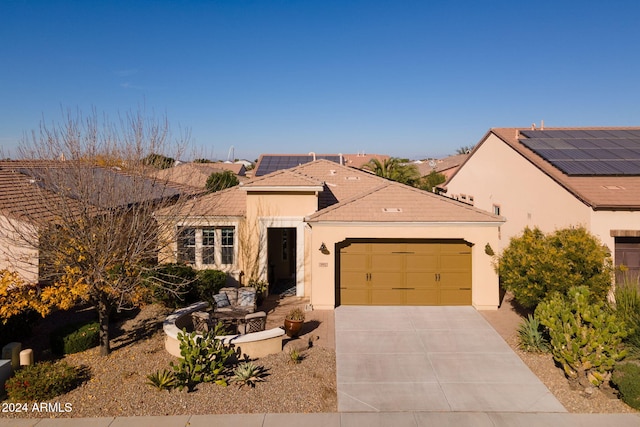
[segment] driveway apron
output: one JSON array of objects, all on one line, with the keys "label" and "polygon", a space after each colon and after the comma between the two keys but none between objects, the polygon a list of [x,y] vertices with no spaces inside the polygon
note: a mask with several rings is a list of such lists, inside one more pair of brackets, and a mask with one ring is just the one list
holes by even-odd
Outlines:
[{"label": "driveway apron", "polygon": [[567,412],[547,388],[529,369],[481,315],[472,307],[425,307],[411,306],[397,307],[340,306],[335,311],[338,412],[411,411],[464,412],[473,411],[496,412]]}]

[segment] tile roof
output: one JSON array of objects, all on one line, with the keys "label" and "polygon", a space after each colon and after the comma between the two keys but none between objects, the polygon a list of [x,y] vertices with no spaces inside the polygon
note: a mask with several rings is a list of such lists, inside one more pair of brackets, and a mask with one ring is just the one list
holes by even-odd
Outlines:
[{"label": "tile roof", "polygon": [[497,223],[504,222],[504,218],[500,217],[466,204],[432,193],[398,183],[392,182],[387,182],[370,191],[366,192],[317,212],[307,218],[307,222],[374,222],[397,223],[421,223],[482,222]]},{"label": "tile roof", "polygon": [[[230,170],[237,175],[241,168],[245,167],[240,164],[208,163],[196,163],[190,162],[188,163],[182,163],[173,167],[153,172],[152,176],[162,180],[167,180],[188,185],[193,187],[204,188],[209,177],[213,173],[219,173]],[[240,181],[244,180],[244,176],[237,176]],[[233,168],[227,167],[232,165]]]},{"label": "tile roof", "polygon": [[[62,210],[79,211],[89,209],[89,214],[96,214],[102,209],[107,209],[135,203],[158,200],[183,194],[196,195],[200,190],[191,187],[170,182],[164,182],[144,176],[108,168],[94,167],[78,167],[77,163],[70,162],[29,160],[31,161],[0,161],[0,212],[7,216],[33,223],[38,223],[54,221],[62,215]],[[106,187],[114,191],[101,191]],[[61,195],[60,189],[64,189],[65,195]]]},{"label": "tile roof", "polygon": [[244,183],[241,187],[247,190],[258,190],[262,188],[274,188],[272,187],[290,188],[293,190],[300,187],[321,187],[323,182],[296,172],[295,169],[287,169],[285,170],[279,170],[264,176],[258,177]]},{"label": "tile roof", "polygon": [[246,200],[247,190],[278,187],[284,191],[313,186],[320,187],[318,212],[308,217],[309,221],[391,222],[397,223],[408,222],[482,222],[501,223],[502,218],[457,201],[382,178],[362,170],[337,164],[329,160],[321,159],[286,170],[277,171],[263,177],[256,178],[238,187],[199,197],[187,203],[181,215],[208,217],[243,216],[246,212]]},{"label": "tile roof", "polygon": [[[529,128],[494,128],[489,131],[474,150],[475,151],[490,134],[494,134],[504,142],[581,201],[594,209],[615,210],[640,210],[640,176],[569,176],[563,173],[526,146],[517,140],[523,136],[518,132],[530,130]],[[545,127],[545,130],[640,130],[640,127],[591,127],[569,128],[551,128]]]},{"label": "tile roof", "polygon": [[176,213],[176,209],[161,209],[155,213],[159,217],[168,214],[172,216],[185,217],[243,217],[246,213],[246,202],[247,192],[237,186],[228,189],[208,194],[198,197],[184,203]]},{"label": "tile roof", "polygon": [[435,167],[432,167],[429,163],[429,161],[423,161],[420,163],[413,163],[416,167],[421,176],[425,176],[429,174],[434,168],[437,172],[441,173],[450,169],[459,167],[466,159],[470,154],[458,154],[439,159],[435,159]]}]

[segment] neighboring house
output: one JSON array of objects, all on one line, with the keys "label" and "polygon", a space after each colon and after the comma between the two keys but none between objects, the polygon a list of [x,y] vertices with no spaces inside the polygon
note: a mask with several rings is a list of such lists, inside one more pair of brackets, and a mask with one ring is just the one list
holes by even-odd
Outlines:
[{"label": "neighboring house", "polygon": [[[69,168],[70,161],[0,161],[0,269],[9,269],[18,273],[27,281],[33,283],[38,282],[42,266],[39,251],[34,246],[40,243],[43,233],[56,229],[52,227],[62,217],[69,218],[81,211],[86,212],[88,216],[99,215],[101,211],[108,209],[116,209],[143,202],[155,202],[174,198],[181,194],[197,194],[203,192],[191,187],[144,177],[131,175],[113,168],[93,167],[81,168],[77,167]],[[75,178],[69,178],[70,173],[77,173],[81,170],[87,174],[83,184],[94,186],[90,199],[85,202],[79,200],[78,192],[74,187],[81,181]],[[101,191],[102,184],[108,181],[111,192]],[[138,190],[134,195],[130,190],[135,180]],[[68,196],[61,196],[60,192],[65,192]]]},{"label": "neighboring house", "polygon": [[[453,200],[378,177],[369,173],[323,159],[258,177],[237,187],[199,197],[184,206],[186,219],[176,223],[173,249],[162,254],[161,262],[181,261],[202,268],[216,268],[225,271],[238,282],[246,284],[251,280],[266,280],[274,293],[280,283],[288,281],[294,285],[297,296],[307,296],[315,308],[331,309],[338,305],[470,305],[482,309],[495,309],[498,305],[498,278],[489,255],[485,253],[486,246],[498,247],[498,228],[504,221],[501,217]],[[160,221],[167,220],[159,210],[157,217]]]},{"label": "neighboring house", "polygon": [[167,180],[199,188],[204,188],[210,175],[214,173],[221,173],[227,170],[231,170],[236,175],[241,182],[245,179],[246,167],[242,164],[236,164],[216,162],[217,163],[206,163],[184,162],[172,167],[154,172],[152,175],[161,180]]},{"label": "neighboring house", "polygon": [[520,234],[526,226],[537,227],[546,232],[561,228],[581,225],[597,236],[611,251],[617,266],[623,264],[634,269],[640,269],[640,128],[602,128],[563,128],[542,130],[507,128],[492,129],[484,136],[466,161],[446,184],[447,195],[505,217],[507,221],[501,228],[500,249],[508,245],[510,238]]},{"label": "neighboring house", "polygon": [[280,170],[288,169],[313,161],[320,159],[325,159],[343,165],[354,167],[360,169],[372,159],[376,159],[380,161],[389,159],[389,155],[369,154],[362,153],[352,154],[317,154],[312,152],[307,154],[264,154],[259,157],[253,176],[258,177]]},{"label": "neighboring house", "polygon": [[462,165],[469,155],[467,154],[458,154],[439,159],[431,159],[413,163],[422,177],[429,175],[433,171],[443,174],[448,179],[453,175],[458,168]]}]

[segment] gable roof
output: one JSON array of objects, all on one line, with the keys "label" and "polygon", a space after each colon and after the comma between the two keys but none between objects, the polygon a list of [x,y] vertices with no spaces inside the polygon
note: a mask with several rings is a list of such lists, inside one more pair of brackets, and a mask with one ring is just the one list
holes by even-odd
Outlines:
[{"label": "gable roof", "polygon": [[276,190],[283,191],[322,191],[322,182],[299,173],[291,169],[286,170],[280,170],[261,177],[256,178],[242,185],[242,189],[254,191],[272,191]]},{"label": "gable roof", "polygon": [[160,218],[164,216],[168,213],[172,216],[180,217],[184,218],[189,217],[242,217],[246,215],[246,199],[247,193],[238,186],[235,186],[224,190],[204,195],[187,201],[181,205],[177,212],[175,209],[161,209],[156,211],[155,215]]},{"label": "gable roof", "polygon": [[204,188],[209,177],[213,173],[221,173],[227,170],[231,170],[234,174],[239,175],[238,179],[242,181],[244,178],[244,165],[240,164],[208,163],[197,163],[189,162],[187,163],[181,163],[175,166],[154,172],[152,176],[162,180],[167,180],[199,188]]},{"label": "gable roof", "polygon": [[368,222],[391,223],[500,223],[504,222],[504,218],[495,215],[466,204],[432,193],[398,183],[387,181],[371,191],[361,194],[317,212],[305,219],[309,222]]},{"label": "gable roof", "polygon": [[[606,176],[602,175],[582,176],[569,176],[553,165],[519,140],[527,137],[520,132],[532,131],[527,128],[492,128],[483,138],[479,144],[475,147],[467,161],[472,158],[474,153],[481,147],[490,135],[494,135],[504,142],[511,148],[581,201],[595,210],[640,210],[640,176]],[[583,131],[614,131],[623,130],[640,131],[639,127],[585,127],[581,128],[545,128],[546,130]],[[454,179],[456,173],[450,179]]]}]

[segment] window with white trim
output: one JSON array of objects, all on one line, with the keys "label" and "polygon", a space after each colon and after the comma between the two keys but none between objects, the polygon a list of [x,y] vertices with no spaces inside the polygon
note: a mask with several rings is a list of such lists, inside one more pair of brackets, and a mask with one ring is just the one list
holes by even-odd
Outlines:
[{"label": "window with white trim", "polygon": [[188,227],[179,227],[177,231],[177,262],[191,264],[197,267],[203,267],[210,268],[214,266],[234,265],[236,256],[235,227],[224,226],[216,227]]},{"label": "window with white trim", "polygon": [[211,227],[202,229],[202,263],[204,264],[211,265],[215,264],[215,228]]},{"label": "window with white trim", "polygon": [[234,228],[230,227],[226,227],[221,229],[221,263],[224,264],[230,265],[234,263],[234,240],[235,232]]}]

